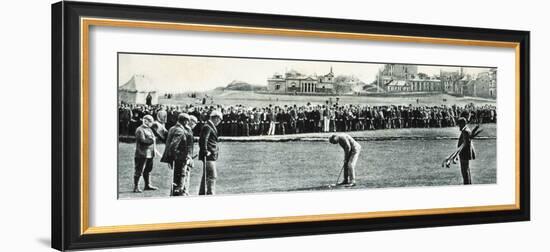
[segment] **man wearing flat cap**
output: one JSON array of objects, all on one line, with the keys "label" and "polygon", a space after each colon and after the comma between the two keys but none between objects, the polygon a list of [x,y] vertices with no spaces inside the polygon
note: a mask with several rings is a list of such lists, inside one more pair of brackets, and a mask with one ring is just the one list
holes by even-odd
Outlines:
[{"label": "man wearing flat cap", "polygon": [[462,147],[459,153],[460,166],[464,184],[467,185],[472,183],[469,165],[470,160],[474,160],[476,156],[475,150],[472,141],[472,132],[467,125],[467,119],[463,117],[460,117],[457,122],[459,128],[461,132],[458,142],[457,147]]},{"label": "man wearing flat cap", "polygon": [[[171,196],[179,196],[183,194],[183,171],[187,157],[187,153],[183,149],[186,145],[185,146],[186,134],[187,130],[185,126],[191,118],[187,113],[182,113],[178,115],[176,124],[169,129],[166,140],[166,146],[162,157],[160,162],[168,163],[173,170],[173,179],[171,191]],[[184,142],[184,145],[180,145],[181,142]]]},{"label": "man wearing flat cap", "polygon": [[218,157],[218,132],[216,127],[221,121],[223,116],[221,112],[214,110],[210,113],[209,119],[201,130],[199,140],[199,158],[203,163],[203,174],[199,191],[199,195],[215,195],[215,187],[217,176],[216,161]]},{"label": "man wearing flat cap", "polygon": [[186,130],[177,148],[177,155],[176,162],[180,162],[179,159],[184,164],[180,165],[183,166],[182,173],[182,178],[178,182],[182,182],[182,187],[178,188],[181,195],[188,196],[190,183],[190,171],[193,166],[194,140],[193,134],[193,130],[198,123],[198,119],[193,115],[189,115],[189,119],[184,126]]},{"label": "man wearing flat cap", "polygon": [[142,125],[137,128],[135,132],[136,142],[136,148],[134,158],[135,169],[134,172],[134,187],[133,192],[138,193],[143,192],[138,188],[139,180],[142,175],[145,183],[144,190],[157,190],[158,188],[151,185],[150,180],[150,173],[153,168],[153,159],[155,155],[155,136],[151,127],[154,121],[153,117],[150,115],[146,115],[143,117],[143,121]]}]

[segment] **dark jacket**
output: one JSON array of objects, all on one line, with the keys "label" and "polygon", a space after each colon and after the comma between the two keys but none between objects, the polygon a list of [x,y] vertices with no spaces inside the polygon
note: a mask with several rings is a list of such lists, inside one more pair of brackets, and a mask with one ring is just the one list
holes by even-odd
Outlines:
[{"label": "dark jacket", "polygon": [[181,124],[177,123],[177,124],[171,127],[168,132],[166,140],[166,146],[162,157],[160,161],[166,163],[173,163],[176,158],[176,150],[186,131],[184,127]]},{"label": "dark jacket", "polygon": [[[216,161],[218,157],[218,148],[217,144],[218,140],[218,133],[216,128],[210,120],[202,127],[200,134],[199,141],[199,159],[204,160],[205,156],[207,161]],[[210,156],[206,156],[207,151],[210,152]]]},{"label": "dark jacket", "polygon": [[245,113],[241,113],[238,117],[238,121],[241,123],[248,123],[249,121],[249,116]]},{"label": "dark jacket", "polygon": [[148,127],[144,125],[140,125],[136,130],[135,134],[136,140],[136,144],[135,157],[138,158],[146,158],[148,152],[150,153],[150,157],[154,157],[155,154],[154,149],[154,134],[151,128]]},{"label": "dark jacket", "polygon": [[458,143],[457,147],[459,147],[464,143],[465,143],[464,147],[462,149],[459,154],[460,159],[463,160],[471,160],[475,159],[476,153],[475,154],[475,149],[472,142],[471,135],[472,133],[470,129],[466,126],[462,131],[458,141]]},{"label": "dark jacket", "polygon": [[188,159],[192,159],[193,155],[194,143],[193,133],[191,128],[185,128],[185,131],[183,136],[181,136],[181,140],[178,145],[176,149],[176,154],[175,159],[178,160],[185,161]]}]

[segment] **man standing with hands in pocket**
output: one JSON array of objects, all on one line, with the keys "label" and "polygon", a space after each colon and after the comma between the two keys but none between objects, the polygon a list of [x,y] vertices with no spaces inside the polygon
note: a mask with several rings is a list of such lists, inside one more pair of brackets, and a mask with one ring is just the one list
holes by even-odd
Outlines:
[{"label": "man standing with hands in pocket", "polygon": [[201,130],[199,140],[199,158],[203,163],[203,174],[199,191],[199,195],[215,195],[215,187],[217,176],[216,161],[218,157],[218,132],[216,127],[221,121],[223,116],[221,112],[215,110],[210,113],[210,118],[206,124],[204,124]]}]

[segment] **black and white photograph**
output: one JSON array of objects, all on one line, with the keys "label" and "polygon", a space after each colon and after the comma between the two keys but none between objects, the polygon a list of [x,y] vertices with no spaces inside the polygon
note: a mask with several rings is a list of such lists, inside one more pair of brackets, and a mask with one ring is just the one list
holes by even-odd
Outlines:
[{"label": "black and white photograph", "polygon": [[186,55],[118,52],[118,199],[159,197],[275,193],[346,190],[372,190],[408,187],[429,187],[497,184],[497,66],[437,65],[409,62],[367,62],[199,55]]},{"label": "black and white photograph", "polygon": [[2,97],[4,150],[2,157],[2,231],[1,251],[221,251],[225,252],[362,251],[450,252],[479,251],[538,251],[547,246],[550,217],[548,153],[550,134],[547,109],[550,105],[546,55],[550,54],[547,6],[543,1],[506,2],[465,0],[442,5],[441,1],[294,1],[55,0],[8,1],[0,17],[3,22],[2,80],[8,89]]}]

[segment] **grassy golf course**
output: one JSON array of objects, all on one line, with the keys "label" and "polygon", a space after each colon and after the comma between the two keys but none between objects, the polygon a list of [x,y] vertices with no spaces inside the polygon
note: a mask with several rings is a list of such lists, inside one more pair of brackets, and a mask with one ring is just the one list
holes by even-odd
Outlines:
[{"label": "grassy golf course", "polygon": [[[304,140],[281,142],[251,141],[253,142],[226,141],[220,142],[220,154],[218,164],[217,194],[261,193],[318,190],[330,190],[327,185],[335,183],[342,164],[343,152],[339,146],[318,139],[312,141]],[[363,148],[357,166],[357,186],[347,190],[404,187],[460,185],[462,180],[458,163],[448,168],[441,168],[441,161],[455,149],[459,129],[454,127],[438,129],[396,129],[361,132],[352,132],[353,137],[367,139],[359,141]],[[156,157],[152,174],[152,183],[161,189],[157,191],[148,191],[138,194],[132,193],[133,159],[135,144],[120,142],[119,147],[118,174],[119,189],[119,198],[154,197],[165,197],[169,195],[172,171]],[[470,164],[473,184],[487,184],[496,183],[496,124],[483,124],[481,138],[474,142],[479,157]],[[191,195],[197,195],[202,172],[202,162],[195,160],[195,167],[191,172]],[[162,154],[165,146],[161,144],[157,147]],[[392,135],[392,139],[383,138],[388,135]],[[143,187],[142,180],[139,187]]]}]

